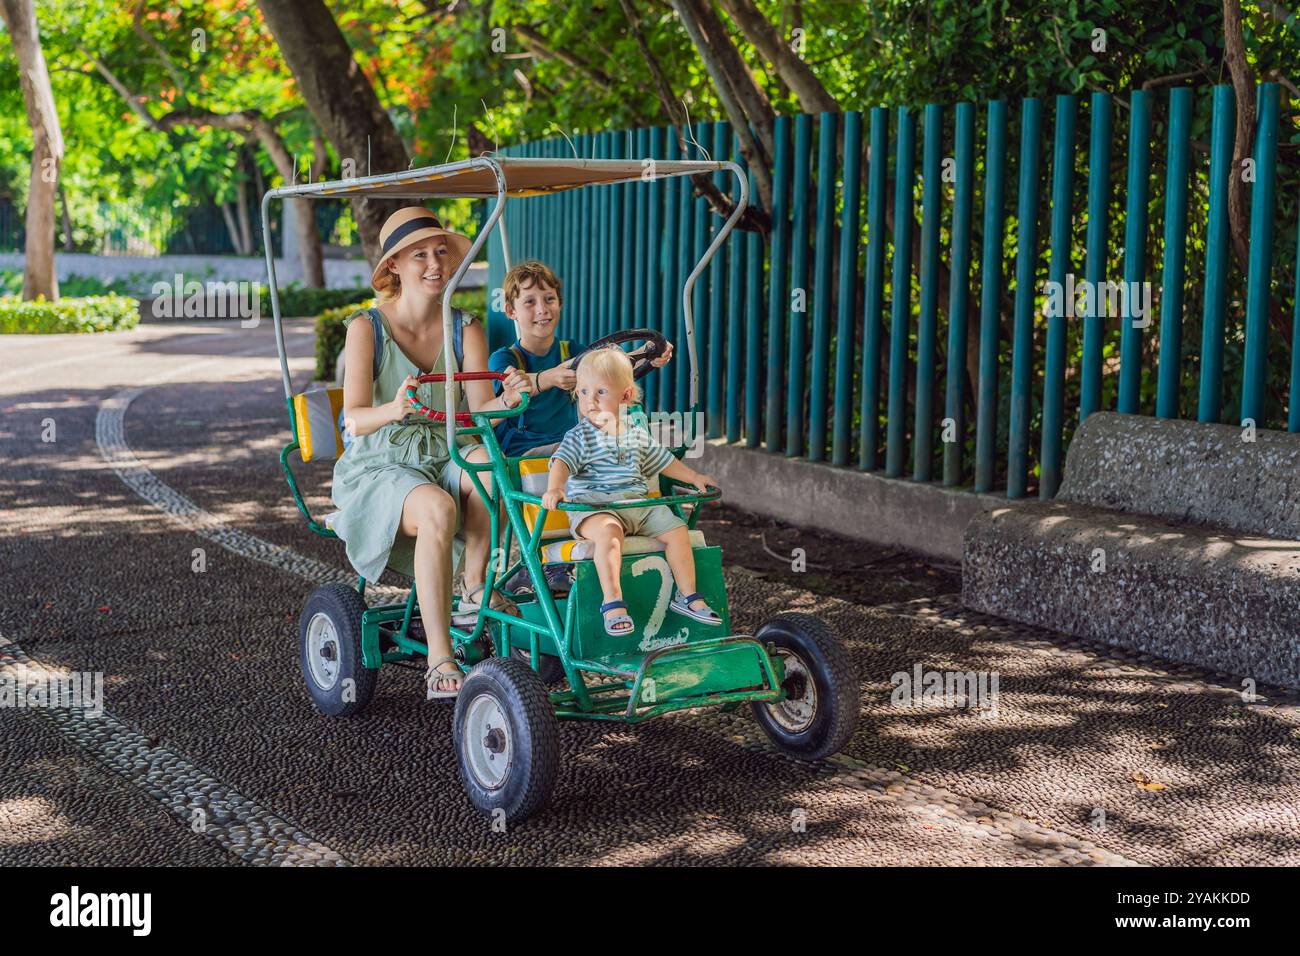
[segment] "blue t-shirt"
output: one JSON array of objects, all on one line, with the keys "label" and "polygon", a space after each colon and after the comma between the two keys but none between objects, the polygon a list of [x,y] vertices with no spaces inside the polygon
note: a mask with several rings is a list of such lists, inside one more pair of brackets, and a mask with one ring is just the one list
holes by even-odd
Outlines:
[{"label": "blue t-shirt", "polygon": [[[577,423],[577,418],[572,393],[558,387],[551,387],[530,397],[529,407],[523,415],[503,420],[496,424],[495,433],[505,455],[518,456],[535,447],[559,442],[567,431]],[[561,364],[560,340],[556,339],[548,352],[542,356],[533,355],[516,340],[513,347],[523,359],[525,367],[520,370],[530,373],[540,372]],[[508,346],[494,351],[489,358],[488,369],[495,372],[503,372],[509,367],[519,367],[519,360]],[[570,359],[581,353],[585,347],[570,341],[568,353]],[[501,382],[493,381],[494,389],[498,395],[501,391]]]}]

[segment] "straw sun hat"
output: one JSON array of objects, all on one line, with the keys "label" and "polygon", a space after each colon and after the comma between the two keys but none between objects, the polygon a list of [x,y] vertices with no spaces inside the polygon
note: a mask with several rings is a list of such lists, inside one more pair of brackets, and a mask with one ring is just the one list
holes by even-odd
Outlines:
[{"label": "straw sun hat", "polygon": [[389,216],[381,230],[379,238],[381,251],[378,264],[372,274],[372,287],[379,291],[381,278],[387,273],[386,262],[393,255],[410,245],[432,237],[442,236],[446,238],[449,250],[458,263],[467,255],[473,241],[465,236],[445,229],[438,218],[428,209],[418,206],[401,208]]}]

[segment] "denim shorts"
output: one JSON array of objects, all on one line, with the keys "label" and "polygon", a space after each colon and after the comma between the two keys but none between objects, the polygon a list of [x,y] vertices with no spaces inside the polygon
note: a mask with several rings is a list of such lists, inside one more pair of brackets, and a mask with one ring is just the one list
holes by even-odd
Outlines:
[{"label": "denim shorts", "polygon": [[[678,527],[685,527],[685,522],[666,505],[653,505],[604,511],[567,511],[570,529],[574,537],[578,537],[578,526],[587,518],[595,514],[609,514],[615,516],[623,526],[625,534],[652,537],[658,537]],[[631,495],[624,492],[608,493],[598,493],[592,492],[571,500],[577,503],[593,504],[639,498],[644,495]]]}]

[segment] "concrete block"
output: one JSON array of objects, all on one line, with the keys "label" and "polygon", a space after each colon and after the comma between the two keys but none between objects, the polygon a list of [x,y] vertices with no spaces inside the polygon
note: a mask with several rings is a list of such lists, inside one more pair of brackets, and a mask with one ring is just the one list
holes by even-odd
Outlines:
[{"label": "concrete block", "polygon": [[1062,491],[1053,502],[1028,502],[1013,509],[998,506],[975,517],[966,530],[963,563],[963,603],[972,610],[1287,687],[1300,687],[1300,527],[1295,510],[1300,490],[1300,436],[1260,431],[1255,443],[1241,442],[1241,429],[1105,413],[1090,416],[1070,446]]},{"label": "concrete block", "polygon": [[1076,433],[1069,448],[1063,482],[1057,499],[1195,524],[1300,541],[1300,435],[1259,429],[1251,441],[1244,441],[1241,427],[1106,413],[1091,414]]},{"label": "concrete block", "polygon": [[1300,543],[1239,535],[1064,502],[1032,503],[1017,509],[997,508],[976,517],[968,527],[963,565],[963,605],[996,616],[1284,686],[1300,687]]}]

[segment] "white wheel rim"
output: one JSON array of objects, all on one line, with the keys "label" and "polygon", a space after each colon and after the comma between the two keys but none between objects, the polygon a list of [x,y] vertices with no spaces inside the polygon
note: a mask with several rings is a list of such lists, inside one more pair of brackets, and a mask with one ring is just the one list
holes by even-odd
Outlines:
[{"label": "white wheel rim", "polygon": [[817,693],[812,673],[802,658],[788,649],[779,648],[777,652],[785,666],[785,685],[789,685],[792,677],[798,678],[795,686],[802,686],[798,697],[789,697],[768,706],[769,712],[778,725],[788,733],[796,734],[807,730],[813,722],[817,709]]},{"label": "white wheel rim", "polygon": [[487,790],[496,790],[503,785],[511,770],[513,745],[506,715],[497,700],[491,694],[480,694],[471,701],[467,709],[462,742],[470,770],[478,783]]},{"label": "white wheel rim", "polygon": [[332,620],[327,613],[318,612],[308,621],[307,636],[306,658],[311,679],[323,691],[330,691],[338,681],[341,669],[341,644]]}]

